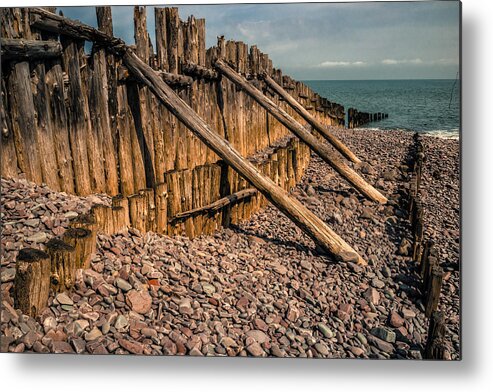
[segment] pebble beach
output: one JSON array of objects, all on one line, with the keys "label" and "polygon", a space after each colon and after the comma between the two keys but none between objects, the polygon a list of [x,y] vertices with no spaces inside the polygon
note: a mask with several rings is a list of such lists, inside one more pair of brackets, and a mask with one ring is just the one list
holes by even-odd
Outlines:
[{"label": "pebble beach", "polygon": [[[271,205],[240,225],[221,229],[213,235],[194,238],[161,236],[153,233],[142,234],[134,229],[112,236],[99,235],[90,270],[79,270],[74,291],[50,297],[49,306],[35,320],[14,309],[12,290],[15,274],[15,259],[19,249],[29,246],[41,249],[50,238],[63,234],[72,218],[88,211],[93,204],[110,204],[110,197],[95,195],[85,198],[59,193],[23,180],[2,179],[1,214],[2,219],[1,294],[1,352],[51,353],[279,357],[328,358],[421,359],[428,328],[415,266],[410,255],[410,228],[404,205],[404,192],[414,135],[408,132],[333,128],[333,132],[365,161],[356,169],[390,199],[385,206],[365,200],[326,164],[314,155],[305,176],[291,193],[325,221],[367,261],[367,266],[336,262],[316,249],[312,241]],[[425,236],[435,241],[439,262],[445,272],[439,308],[446,316],[448,332],[446,336],[450,360],[460,358],[460,185],[459,141],[424,135],[422,139],[426,153],[421,192],[425,216]]]}]

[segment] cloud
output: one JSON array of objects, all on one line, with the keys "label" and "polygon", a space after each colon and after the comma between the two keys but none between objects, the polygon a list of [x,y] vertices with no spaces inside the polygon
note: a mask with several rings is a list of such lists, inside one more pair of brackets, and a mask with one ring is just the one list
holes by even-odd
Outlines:
[{"label": "cloud", "polygon": [[401,60],[391,59],[385,59],[380,62],[385,65],[390,65],[409,64],[415,64],[413,65],[423,64],[423,60],[419,58],[415,58],[417,59],[409,59],[411,60],[405,59]]},{"label": "cloud", "polygon": [[356,61],[352,62],[348,61],[324,61],[317,66],[323,68],[335,67],[339,67],[358,66],[363,66],[367,64],[363,61]]}]

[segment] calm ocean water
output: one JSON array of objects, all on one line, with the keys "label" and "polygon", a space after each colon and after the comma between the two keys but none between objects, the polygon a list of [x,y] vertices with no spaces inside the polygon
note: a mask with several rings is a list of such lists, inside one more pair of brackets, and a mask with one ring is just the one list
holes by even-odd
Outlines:
[{"label": "calm ocean water", "polygon": [[455,82],[452,78],[445,80],[386,80],[342,81],[303,81],[321,95],[334,102],[344,105],[346,112],[350,106],[364,112],[382,112],[390,114],[388,118],[381,121],[369,123],[364,127],[383,129],[399,129],[422,132],[441,134],[445,136],[458,136],[460,123],[460,92],[459,81]]}]

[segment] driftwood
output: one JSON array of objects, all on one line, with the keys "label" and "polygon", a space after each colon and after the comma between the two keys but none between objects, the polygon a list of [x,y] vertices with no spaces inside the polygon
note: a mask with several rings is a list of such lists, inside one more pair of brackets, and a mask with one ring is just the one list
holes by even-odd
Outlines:
[{"label": "driftwood", "polygon": [[[264,72],[261,76],[268,86],[280,96],[302,117],[317,131],[335,148],[349,160],[355,163],[360,163],[361,161],[347,146],[331,133],[296,100],[268,75]],[[308,98],[308,96],[299,94],[301,98]]]},{"label": "driftwood", "polygon": [[268,98],[260,91],[254,87],[243,77],[236,72],[222,60],[217,60],[215,64],[216,68],[229,79],[240,87],[254,99],[271,114],[304,142],[326,162],[332,167],[363,195],[372,200],[383,204],[387,202],[387,198],[361,177],[350,167],[340,160],[328,146],[320,142],[314,135]]},{"label": "driftwood", "polygon": [[47,306],[50,287],[50,258],[48,254],[40,250],[31,248],[26,248],[20,250],[16,260],[16,272],[14,286],[14,305],[16,309],[20,309],[22,313],[30,316],[35,317]]},{"label": "driftwood", "polygon": [[33,59],[47,59],[60,57],[62,53],[62,48],[60,43],[56,41],[46,41],[34,40],[14,39],[2,38],[0,41],[0,54],[2,61],[6,60]]}]

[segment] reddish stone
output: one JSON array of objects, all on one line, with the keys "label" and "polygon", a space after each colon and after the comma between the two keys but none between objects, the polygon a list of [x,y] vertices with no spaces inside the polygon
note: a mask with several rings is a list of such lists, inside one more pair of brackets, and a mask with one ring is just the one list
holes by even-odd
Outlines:
[{"label": "reddish stone", "polygon": [[74,353],[74,351],[70,345],[70,344],[64,341],[53,341],[52,346],[51,348],[53,353]]},{"label": "reddish stone", "polygon": [[380,301],[380,295],[378,291],[374,288],[371,287],[366,290],[364,294],[364,298],[369,302],[367,303],[371,303],[374,305],[378,305]]},{"label": "reddish stone", "polygon": [[143,353],[143,345],[140,343],[134,341],[130,341],[122,338],[118,341],[121,347],[133,354],[140,355],[144,354]]},{"label": "reddish stone", "polygon": [[235,306],[241,310],[246,310],[247,306],[248,306],[249,302],[248,298],[244,297],[241,297],[237,302]]},{"label": "reddish stone", "polygon": [[150,311],[152,304],[152,299],[148,292],[144,291],[130,290],[126,296],[126,303],[130,306],[132,310],[140,314],[144,314]]},{"label": "reddish stone", "polygon": [[154,278],[149,278],[148,281],[149,285],[154,286],[159,286],[160,284],[159,285],[159,280]]},{"label": "reddish stone", "polygon": [[177,347],[176,344],[167,337],[164,337],[162,340],[161,344],[163,349],[163,353],[166,355],[176,355],[177,351]]},{"label": "reddish stone", "polygon": [[338,310],[337,311],[337,317],[344,322],[349,321],[350,317],[353,312],[353,308],[351,304],[341,304]]},{"label": "reddish stone", "polygon": [[268,330],[268,325],[261,319],[256,319],[255,318],[254,323],[257,329],[264,331],[264,332]]},{"label": "reddish stone", "polygon": [[395,312],[392,312],[390,316],[390,323],[392,327],[398,328],[404,325],[404,319]]},{"label": "reddish stone", "polygon": [[210,297],[208,300],[209,303],[215,306],[218,306],[219,305],[219,301],[216,298]]}]

